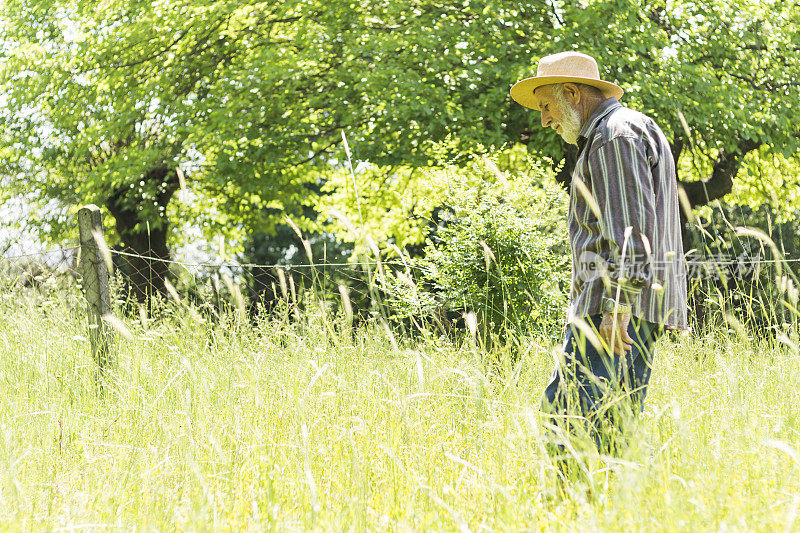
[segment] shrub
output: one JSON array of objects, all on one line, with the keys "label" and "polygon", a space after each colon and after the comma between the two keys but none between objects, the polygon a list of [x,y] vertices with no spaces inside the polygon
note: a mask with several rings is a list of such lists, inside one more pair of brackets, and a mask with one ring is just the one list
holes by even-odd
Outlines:
[{"label": "shrub", "polygon": [[555,181],[551,172],[542,166],[533,166],[527,175],[500,172],[490,157],[477,160],[466,170],[450,167],[442,171],[449,173],[448,201],[435,232],[428,239],[421,257],[412,262],[413,276],[398,274],[387,276],[389,299],[399,313],[409,317],[432,317],[444,311],[453,317],[474,310],[481,334],[503,334],[510,330],[553,332],[562,320],[567,300],[570,267],[566,223],[566,194]]}]

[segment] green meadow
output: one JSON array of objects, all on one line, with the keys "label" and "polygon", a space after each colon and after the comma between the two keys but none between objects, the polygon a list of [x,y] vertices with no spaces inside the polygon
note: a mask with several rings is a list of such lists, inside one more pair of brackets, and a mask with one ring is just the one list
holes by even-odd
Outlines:
[{"label": "green meadow", "polygon": [[613,459],[589,452],[578,454],[586,475],[562,486],[544,449],[546,433],[537,405],[558,353],[557,339],[521,338],[517,364],[504,344],[488,352],[471,343],[466,333],[461,343],[424,333],[400,339],[378,324],[366,323],[352,329],[321,311],[307,310],[296,320],[270,316],[252,324],[233,314],[212,321],[186,306],[166,308],[158,320],[122,319],[115,347],[116,364],[100,377],[90,352],[81,300],[73,295],[4,294],[0,308],[0,458],[0,528],[7,530],[190,530],[359,531],[797,531],[800,527],[800,368],[795,323],[777,340],[759,339],[742,328],[721,326],[683,338],[669,333],[658,341],[653,379],[645,410],[625,455]]}]

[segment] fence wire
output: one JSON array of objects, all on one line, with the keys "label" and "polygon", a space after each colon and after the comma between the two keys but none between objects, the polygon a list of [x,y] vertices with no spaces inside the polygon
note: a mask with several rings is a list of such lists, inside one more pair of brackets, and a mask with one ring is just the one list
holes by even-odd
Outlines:
[{"label": "fence wire", "polygon": [[[117,307],[146,305],[152,299],[172,300],[221,313],[238,307],[251,315],[276,309],[282,302],[300,306],[312,301],[330,303],[333,310],[349,308],[356,313],[373,313],[392,296],[386,292],[385,273],[399,273],[413,284],[425,286],[425,273],[412,260],[395,258],[385,261],[319,262],[262,264],[242,262],[189,262],[140,254],[125,249],[110,249],[113,299]],[[751,255],[742,253],[736,256],[720,254],[712,256],[687,255],[686,263],[693,314],[703,315],[709,296],[721,297],[734,309],[755,306],[765,298],[774,298],[775,276],[789,268],[796,272],[800,258],[769,258],[759,253]],[[0,256],[0,284],[6,294],[12,295],[24,291],[53,294],[59,290],[80,288],[79,261],[80,247],[75,244],[46,250]]]},{"label": "fence wire", "polygon": [[65,246],[47,250],[40,250],[23,253],[16,253],[0,256],[0,281],[7,291],[15,288],[22,289],[41,288],[49,285],[69,283],[74,283],[78,277],[77,269],[78,265],[79,246]]},{"label": "fence wire", "polygon": [[262,309],[271,310],[282,302],[300,305],[311,300],[320,301],[340,301],[344,294],[350,300],[349,305],[358,310],[371,310],[380,302],[380,278],[388,270],[406,269],[402,261],[372,261],[258,264],[242,262],[213,263],[209,262],[185,262],[169,258],[161,258],[112,249],[110,253],[116,274],[116,292],[129,302],[145,303],[151,296],[156,295],[217,310],[231,306],[244,307],[252,314]]}]

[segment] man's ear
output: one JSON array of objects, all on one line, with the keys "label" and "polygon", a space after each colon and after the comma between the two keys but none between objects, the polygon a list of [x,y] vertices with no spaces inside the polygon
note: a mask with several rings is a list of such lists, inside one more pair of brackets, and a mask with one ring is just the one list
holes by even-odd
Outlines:
[{"label": "man's ear", "polygon": [[563,84],[563,93],[566,98],[574,105],[578,105],[580,103],[582,95],[579,88],[577,84],[569,82]]}]

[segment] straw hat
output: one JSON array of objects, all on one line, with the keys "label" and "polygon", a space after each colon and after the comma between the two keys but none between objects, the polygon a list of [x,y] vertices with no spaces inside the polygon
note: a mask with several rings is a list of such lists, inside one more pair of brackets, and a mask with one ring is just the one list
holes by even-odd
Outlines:
[{"label": "straw hat", "polygon": [[611,97],[620,98],[623,94],[623,90],[616,84],[600,79],[599,70],[596,60],[590,56],[579,52],[562,52],[543,57],[539,62],[536,76],[522,80],[514,84],[510,90],[511,97],[520,104],[531,109],[538,109],[538,100],[534,94],[534,89],[545,85],[570,82],[575,83],[581,83],[599,88],[607,98]]}]

